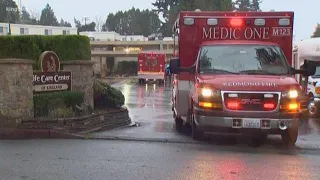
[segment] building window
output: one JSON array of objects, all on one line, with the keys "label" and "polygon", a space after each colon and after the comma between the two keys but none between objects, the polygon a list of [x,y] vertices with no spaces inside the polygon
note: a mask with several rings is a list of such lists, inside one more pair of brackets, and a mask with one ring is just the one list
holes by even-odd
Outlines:
[{"label": "building window", "polygon": [[8,33],[8,27],[0,27],[0,34],[5,35],[9,34]]},{"label": "building window", "polygon": [[62,34],[65,35],[70,35],[70,31],[68,30],[63,30]]},{"label": "building window", "polygon": [[28,32],[28,28],[20,28],[20,33],[21,35],[25,35],[30,34]]},{"label": "building window", "polygon": [[134,38],[133,37],[129,38],[132,40],[130,41],[134,41]]},{"label": "building window", "polygon": [[52,35],[52,30],[48,29],[45,29],[45,35]]}]

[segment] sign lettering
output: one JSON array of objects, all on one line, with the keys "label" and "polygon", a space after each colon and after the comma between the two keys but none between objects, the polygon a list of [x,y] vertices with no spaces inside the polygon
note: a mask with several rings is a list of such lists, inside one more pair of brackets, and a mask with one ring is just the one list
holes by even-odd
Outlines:
[{"label": "sign lettering", "polygon": [[71,81],[72,79],[71,72],[67,72],[61,71],[59,72],[49,72],[45,73],[41,72],[35,72],[33,73],[33,77],[34,91],[37,92],[52,91],[71,90]]},{"label": "sign lettering", "polygon": [[223,86],[259,86],[272,87],[276,87],[277,85],[276,83],[272,82],[225,82],[224,81]]},{"label": "sign lettering", "polygon": [[202,32],[202,38],[204,39],[208,39],[227,40],[235,40],[239,39],[243,37],[247,40],[255,40],[259,39],[261,40],[270,39],[269,30],[271,29],[268,27],[263,27],[257,28],[253,27],[248,27],[244,29],[238,28],[215,27],[208,27],[210,28],[203,27]]},{"label": "sign lettering", "polygon": [[272,28],[272,35],[275,36],[291,36],[291,28],[274,27],[272,27]]}]

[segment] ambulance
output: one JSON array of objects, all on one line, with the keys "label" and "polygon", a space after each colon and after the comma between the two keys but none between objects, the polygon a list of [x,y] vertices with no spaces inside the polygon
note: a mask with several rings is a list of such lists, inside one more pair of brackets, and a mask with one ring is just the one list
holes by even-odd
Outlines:
[{"label": "ambulance", "polygon": [[180,131],[186,128],[190,129],[193,138],[199,140],[203,138],[206,133],[220,133],[243,134],[251,135],[253,139],[264,140],[270,134],[281,135],[284,144],[294,145],[297,139],[301,112],[301,102],[304,97],[300,86],[295,78],[295,74],[301,74],[306,77],[315,74],[315,62],[305,60],[302,69],[291,68],[292,60],[292,48],[294,12],[217,12],[211,11],[203,12],[197,11],[181,11],[173,28],[177,40],[179,56],[170,60],[170,67],[171,73],[176,74],[176,82],[173,88],[172,106],[176,129]]},{"label": "ambulance", "polygon": [[159,84],[163,84],[164,80],[164,72],[166,55],[164,54],[165,53],[152,51],[153,52],[140,52],[138,55],[138,66],[137,72],[139,83],[142,84],[146,83],[147,81],[158,82]]}]

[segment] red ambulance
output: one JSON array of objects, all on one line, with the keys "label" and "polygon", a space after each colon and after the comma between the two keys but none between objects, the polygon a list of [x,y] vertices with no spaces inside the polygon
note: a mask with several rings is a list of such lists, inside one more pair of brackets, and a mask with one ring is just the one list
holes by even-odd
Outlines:
[{"label": "red ambulance", "polygon": [[307,76],[313,75],[315,71],[315,63],[305,60],[304,69],[297,70],[291,67],[292,55],[292,39],[294,16],[294,12],[208,12],[184,11],[179,13],[178,18],[173,28],[177,40],[179,56],[170,60],[170,71],[177,76],[173,89],[173,110],[177,131],[187,127],[191,129],[193,139],[201,139],[206,132],[250,134],[259,140],[265,139],[268,134],[279,134],[285,144],[295,144],[298,135],[299,119],[301,112],[301,101],[304,97],[300,87],[294,76],[300,74]]},{"label": "red ambulance", "polygon": [[138,68],[137,73],[140,85],[141,84],[145,83],[148,81],[157,81],[161,84],[163,83],[164,79],[164,71],[165,61],[166,57],[164,53],[160,52],[140,52],[138,55]]}]

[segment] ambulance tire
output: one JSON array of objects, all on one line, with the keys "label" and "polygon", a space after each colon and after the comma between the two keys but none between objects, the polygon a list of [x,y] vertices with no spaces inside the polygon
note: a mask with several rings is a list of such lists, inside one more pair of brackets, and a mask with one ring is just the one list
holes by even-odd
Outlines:
[{"label": "ambulance tire", "polygon": [[296,127],[292,127],[288,128],[289,129],[283,131],[281,135],[282,139],[282,141],[283,145],[290,146],[295,146],[296,140],[297,142],[298,132],[298,128]]},{"label": "ambulance tire", "polygon": [[191,134],[193,139],[196,140],[203,140],[204,138],[204,132],[198,129],[198,128],[194,120],[194,115],[190,116],[192,117],[191,122]]},{"label": "ambulance tire", "polygon": [[182,119],[177,117],[173,120],[175,120],[175,127],[176,131],[180,133],[184,132],[184,124]]},{"label": "ambulance tire", "polygon": [[146,82],[146,80],[144,79],[139,79],[139,84],[145,84]]},{"label": "ambulance tire", "polygon": [[158,81],[158,85],[160,85],[164,84],[163,81],[164,80],[159,79]]}]

